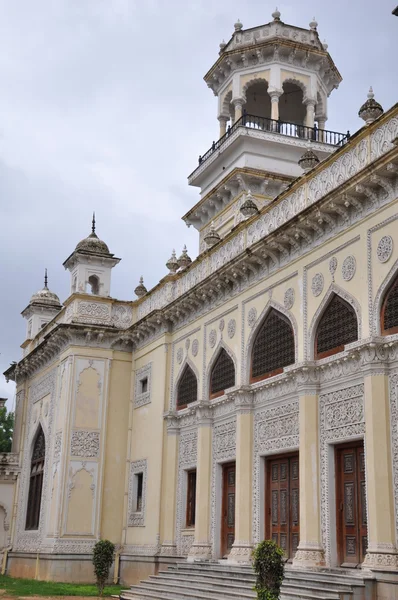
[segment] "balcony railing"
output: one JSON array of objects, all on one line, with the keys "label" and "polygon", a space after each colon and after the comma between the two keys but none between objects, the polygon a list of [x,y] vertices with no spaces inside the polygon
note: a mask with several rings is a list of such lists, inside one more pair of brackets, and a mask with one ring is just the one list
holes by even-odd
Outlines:
[{"label": "balcony railing", "polygon": [[314,141],[334,146],[340,146],[346,143],[350,137],[350,131],[345,134],[317,128],[316,126],[310,127],[268,118],[248,114],[244,114],[231,126],[229,126],[225,134],[216,142],[214,141],[212,145],[207,152],[199,157],[199,166],[203,164],[216,150],[218,150],[234,131],[240,127],[275,133],[291,137]]}]

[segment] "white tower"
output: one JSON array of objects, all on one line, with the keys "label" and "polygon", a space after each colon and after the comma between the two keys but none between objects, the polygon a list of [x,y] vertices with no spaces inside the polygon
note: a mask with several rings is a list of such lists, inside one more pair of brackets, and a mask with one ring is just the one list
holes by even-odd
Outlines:
[{"label": "white tower", "polygon": [[198,166],[188,178],[190,184],[201,188],[201,199],[183,218],[188,225],[192,225],[200,231],[200,251],[206,250],[205,238],[214,220],[213,228],[222,238],[243,218],[248,217],[240,211],[241,204],[260,209],[270,202],[294,179],[304,173],[299,161],[303,154],[311,149],[319,160],[324,159],[347,139],[347,135],[325,130],[328,97],[342,79],[327,50],[327,44],[320,41],[315,20],[310,21],[309,30],[284,24],[277,9],[272,16],[274,20],[265,25],[244,30],[241,21],[235,22],[235,30],[229,42],[220,44],[219,58],[203,78],[218,98],[219,140],[200,156]]},{"label": "white tower", "polygon": [[74,251],[66,260],[62,265],[71,272],[71,294],[76,293],[86,293],[101,296],[109,297],[111,286],[111,271],[114,266],[119,263],[121,259],[115,257],[110,251],[106,243],[99,239],[95,232],[95,216],[93,213],[92,227],[92,231],[89,236],[78,243]]},{"label": "white tower", "polygon": [[33,295],[27,307],[21,313],[23,317],[27,320],[26,341],[34,339],[37,334],[62,308],[61,304],[57,295],[49,290],[48,286],[47,269],[45,270],[44,285],[43,289]]}]

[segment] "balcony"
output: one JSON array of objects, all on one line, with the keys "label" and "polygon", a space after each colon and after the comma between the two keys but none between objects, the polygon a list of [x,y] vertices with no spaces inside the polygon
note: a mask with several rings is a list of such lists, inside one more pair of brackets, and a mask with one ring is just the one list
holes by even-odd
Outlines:
[{"label": "balcony", "polygon": [[193,176],[196,170],[200,167],[218,150],[219,150],[235,131],[241,128],[273,133],[292,138],[322,143],[336,148],[345,144],[350,139],[350,133],[348,130],[346,134],[312,127],[296,124],[248,114],[243,114],[241,118],[235,122],[232,126],[228,127],[227,131],[217,142],[213,142],[211,147],[202,155],[199,156],[198,167],[190,174],[189,179]]}]

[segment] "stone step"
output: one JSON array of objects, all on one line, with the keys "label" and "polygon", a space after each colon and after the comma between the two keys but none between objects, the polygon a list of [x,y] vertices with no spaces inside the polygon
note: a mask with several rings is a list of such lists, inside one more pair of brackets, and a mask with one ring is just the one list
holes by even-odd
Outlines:
[{"label": "stone step", "polygon": [[251,591],[233,591],[229,590],[224,594],[220,592],[216,592],[204,587],[198,587],[194,589],[186,586],[180,586],[175,584],[165,587],[158,584],[152,586],[149,581],[133,586],[128,591],[120,593],[120,598],[127,600],[131,600],[142,597],[156,598],[158,600],[225,600],[229,599],[242,600],[252,600],[256,598],[256,594]]},{"label": "stone step", "polygon": [[177,582],[181,584],[189,584],[196,583],[200,585],[207,585],[212,588],[227,587],[246,590],[252,588],[254,584],[251,580],[212,576],[213,575],[204,576],[200,577],[196,576],[185,577],[169,576],[171,574],[159,572],[158,575],[149,576],[149,580],[161,581],[167,585],[171,582]]},{"label": "stone step", "polygon": [[[338,594],[329,594],[325,592],[320,593],[310,592],[304,591],[302,592],[294,590],[281,590],[281,600],[342,600],[341,596]],[[347,599],[344,596],[344,600],[352,600],[348,596]]]},{"label": "stone step", "polygon": [[311,582],[315,585],[319,584],[332,585],[338,587],[365,587],[365,584],[363,580],[359,578],[356,579],[354,578],[341,577],[333,575],[331,576],[323,575],[323,576],[310,573],[303,575],[298,575],[286,574],[285,578],[285,582],[289,583],[300,582]]},{"label": "stone step", "polygon": [[244,576],[242,575],[236,576],[232,576],[229,574],[215,573],[211,572],[204,574],[193,571],[182,572],[176,571],[172,572],[168,571],[159,571],[158,575],[168,579],[173,580],[174,578],[189,579],[190,581],[195,579],[214,581],[218,581],[222,582],[231,581],[245,585],[253,586],[255,583],[255,577]]}]

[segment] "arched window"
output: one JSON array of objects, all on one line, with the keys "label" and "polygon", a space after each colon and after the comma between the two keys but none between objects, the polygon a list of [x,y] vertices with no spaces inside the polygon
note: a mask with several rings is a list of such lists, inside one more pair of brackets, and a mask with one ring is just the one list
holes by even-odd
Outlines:
[{"label": "arched window", "polygon": [[91,275],[88,280],[88,285],[89,283],[91,293],[94,295],[98,295],[99,293],[100,287],[100,283],[99,278],[95,275]]},{"label": "arched window", "polygon": [[178,385],[177,398],[177,409],[182,409],[186,407],[193,402],[197,401],[197,379],[193,371],[189,365],[186,365],[183,372]]},{"label": "arched window", "polygon": [[32,454],[30,476],[29,490],[26,521],[26,530],[37,530],[39,526],[40,512],[42,492],[45,457],[45,439],[43,431],[41,427],[39,427],[39,431],[37,432]]},{"label": "arched window", "polygon": [[358,328],[357,317],[354,308],[338,295],[334,294],[326,308],[318,324],[315,341],[315,358],[318,359],[335,354],[344,350],[344,346],[358,340]]},{"label": "arched window", "polygon": [[233,361],[224,348],[221,349],[211,371],[210,384],[210,397],[213,398],[223,395],[225,390],[235,385],[235,367]]},{"label": "arched window", "polygon": [[388,289],[383,302],[381,313],[381,331],[382,335],[390,335],[398,332],[398,276],[396,276],[393,282]]},{"label": "arched window", "polygon": [[295,362],[295,345],[293,329],[289,319],[274,309],[271,309],[265,318],[259,329],[253,345],[251,365],[251,382],[258,381],[282,372],[283,368]]}]

